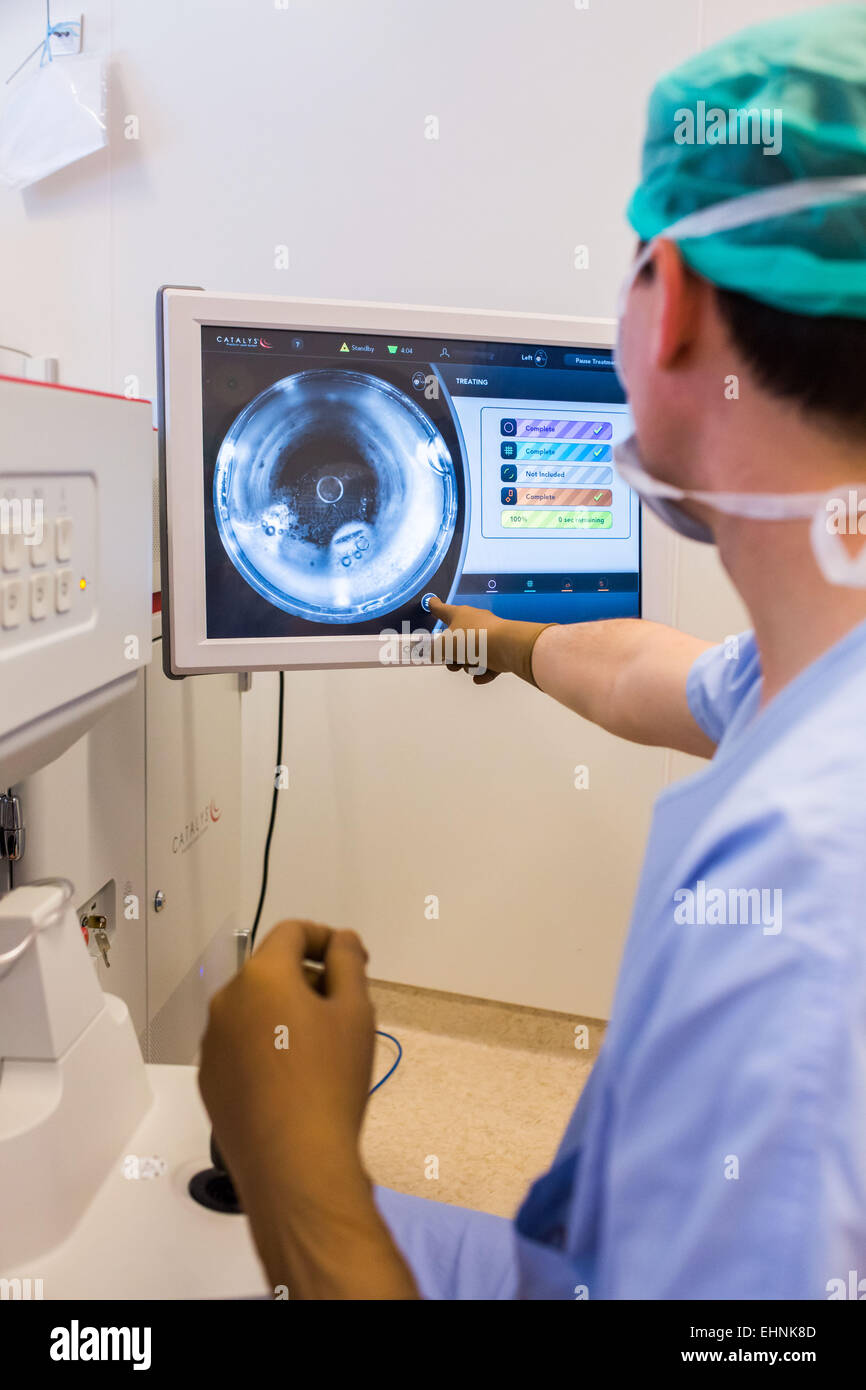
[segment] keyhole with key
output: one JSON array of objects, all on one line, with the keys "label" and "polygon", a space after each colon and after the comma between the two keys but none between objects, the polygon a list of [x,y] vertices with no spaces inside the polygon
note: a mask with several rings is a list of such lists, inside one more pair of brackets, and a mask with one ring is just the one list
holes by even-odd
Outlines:
[{"label": "keyhole with key", "polygon": [[106,967],[110,968],[108,953],[110,949],[110,941],[107,930],[107,920],[104,915],[94,914],[88,914],[81,919],[81,926],[86,940],[93,939],[101,955]]}]

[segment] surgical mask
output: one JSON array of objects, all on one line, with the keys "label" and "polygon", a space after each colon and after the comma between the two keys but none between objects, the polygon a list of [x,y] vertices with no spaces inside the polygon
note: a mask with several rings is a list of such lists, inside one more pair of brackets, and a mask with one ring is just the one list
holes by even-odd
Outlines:
[{"label": "surgical mask", "polygon": [[[822,493],[778,494],[717,493],[682,489],[652,476],[645,467],[634,431],[626,439],[614,445],[614,461],[621,477],[660,519],[679,534],[702,543],[714,543],[714,534],[707,524],[688,515],[679,504],[685,500],[696,501],[728,514],[759,521],[812,520],[810,536],[814,557],[827,583],[849,587],[866,588],[866,544],[855,557],[847,553],[839,531],[831,527],[831,512],[839,514],[842,490],[856,495],[856,484]],[[628,295],[637,276],[653,255],[655,241],[660,238],[676,241],[710,235],[808,208],[848,199],[866,193],[866,176],[804,180],[723,201],[679,219],[647,244],[633,263],[621,289],[617,311],[618,324],[613,362],[624,391],[628,394],[621,353],[622,326]],[[860,514],[854,507],[855,528]]]},{"label": "surgical mask", "polygon": [[[848,553],[840,536],[846,531],[858,533],[861,519],[866,534],[866,487],[853,485],[820,493],[769,494],[712,492],[684,489],[655,478],[643,468],[635,440],[633,434],[614,450],[618,474],[656,515],[680,534],[700,542],[714,543],[713,532],[702,522],[689,516],[676,504],[689,500],[701,503],[721,512],[747,519],[768,522],[811,520],[810,540],[815,559],[824,578],[829,584],[866,589],[866,544],[853,556]],[[841,522],[844,515],[844,525],[833,526],[834,521]]]}]

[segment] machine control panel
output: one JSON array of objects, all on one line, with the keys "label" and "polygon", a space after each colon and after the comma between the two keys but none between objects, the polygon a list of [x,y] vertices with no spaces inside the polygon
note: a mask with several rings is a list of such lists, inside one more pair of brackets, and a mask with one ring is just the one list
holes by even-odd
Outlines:
[{"label": "machine control panel", "polygon": [[151,659],[151,612],[153,428],[151,404],[79,388],[31,382],[0,376],[0,673],[0,786],[7,788],[54,759],[87,730],[108,706],[134,688],[140,668]]},{"label": "machine control panel", "polygon": [[94,622],[97,588],[96,488],[92,476],[63,474],[30,476],[4,475],[0,481],[0,661],[30,644],[60,640]]}]

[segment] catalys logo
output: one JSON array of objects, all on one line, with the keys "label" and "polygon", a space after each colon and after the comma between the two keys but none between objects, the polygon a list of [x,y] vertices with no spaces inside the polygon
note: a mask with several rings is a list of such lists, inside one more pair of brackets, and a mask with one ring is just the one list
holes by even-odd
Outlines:
[{"label": "catalys logo", "polygon": [[273,345],[262,336],[250,336],[250,337],[229,334],[216,336],[216,344],[240,348],[261,348],[271,350]]},{"label": "catalys logo", "polygon": [[208,804],[199,811],[179,830],[172,835],[171,846],[173,854],[184,853],[195,844],[212,824],[218,822],[221,816],[221,810],[213,797]]}]

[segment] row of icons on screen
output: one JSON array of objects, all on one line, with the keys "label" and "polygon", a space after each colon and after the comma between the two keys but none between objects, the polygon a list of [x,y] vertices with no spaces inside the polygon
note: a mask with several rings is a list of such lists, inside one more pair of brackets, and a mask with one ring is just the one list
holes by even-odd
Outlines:
[{"label": "row of icons on screen", "polygon": [[[511,592],[520,592],[531,593],[537,591],[550,592],[554,586],[553,576],[547,576],[542,580],[536,580],[527,576],[523,581],[522,591],[519,587],[521,576],[511,576],[509,581],[505,587]],[[557,578],[554,585],[558,591],[566,593],[574,591],[575,585],[571,579],[561,579]],[[500,592],[503,587],[502,583],[491,577],[486,583],[486,591],[491,594]],[[610,592],[609,580],[605,577],[598,577],[594,585],[598,592]],[[476,592],[475,588],[467,589],[466,592]],[[461,592],[467,586],[461,586]],[[585,587],[583,582],[580,587]]]},{"label": "row of icons on screen", "polygon": [[[520,355],[520,363],[543,367],[548,365],[549,357],[545,348],[526,348]],[[585,367],[589,365],[607,366],[607,361],[603,359],[597,362],[590,359],[585,353],[567,352],[563,354],[563,365],[567,367]],[[368,355],[376,353],[376,345],[368,342],[354,343],[344,339],[337,350],[339,353]],[[416,355],[414,345],[389,344],[385,345],[390,356],[412,357]],[[473,346],[467,349],[474,360],[495,362],[497,354]],[[458,351],[444,343],[440,348],[438,358],[446,362],[462,355]],[[305,348],[304,339],[300,336],[292,338],[290,346],[294,351],[301,352]]]},{"label": "row of icons on screen", "polygon": [[[350,344],[345,339],[338,348],[338,353],[361,353],[367,355],[376,352],[376,345],[367,342]],[[547,365],[549,354],[542,348],[528,350],[521,354],[521,361],[539,366]],[[415,349],[412,345],[386,344],[387,352],[391,355],[415,356]],[[488,352],[472,347],[470,350],[473,356],[482,358],[494,362],[497,355],[493,352]],[[455,356],[455,352],[444,343],[439,350],[438,357],[443,360],[448,360]],[[291,348],[296,351],[302,351],[304,347],[304,338],[296,337],[291,340]]]}]

